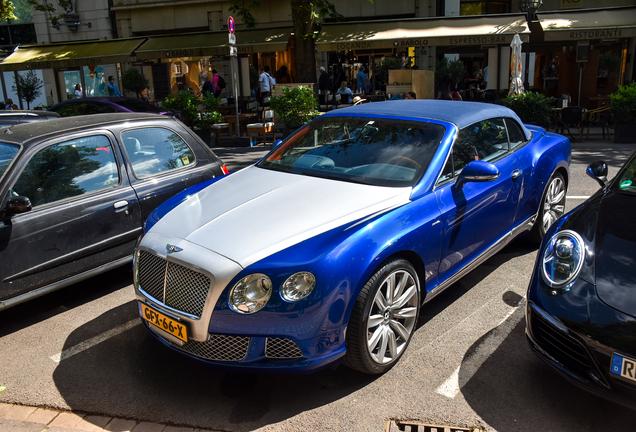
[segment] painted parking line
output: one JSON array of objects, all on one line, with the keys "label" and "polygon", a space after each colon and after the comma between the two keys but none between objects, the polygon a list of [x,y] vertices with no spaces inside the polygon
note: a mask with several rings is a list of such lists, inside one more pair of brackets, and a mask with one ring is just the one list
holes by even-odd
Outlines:
[{"label": "painted parking line", "polygon": [[137,325],[141,324],[141,320],[137,318],[124,324],[78,344],[61,352],[49,357],[52,360],[57,363],[61,361],[69,358],[74,355],[84,351],[108,339],[118,335],[132,328]]},{"label": "painted parking line", "polygon": [[[523,311],[525,307],[525,301],[518,306],[510,309],[506,315],[494,328],[480,344],[472,355],[466,360],[462,362],[444,382],[434,392],[452,399],[459,393],[463,384],[467,383],[483,364],[498,348],[505,339],[518,323],[524,317],[524,313],[520,313],[511,320],[511,316],[520,309]],[[462,370],[462,383],[459,382],[459,374],[461,368]]]}]

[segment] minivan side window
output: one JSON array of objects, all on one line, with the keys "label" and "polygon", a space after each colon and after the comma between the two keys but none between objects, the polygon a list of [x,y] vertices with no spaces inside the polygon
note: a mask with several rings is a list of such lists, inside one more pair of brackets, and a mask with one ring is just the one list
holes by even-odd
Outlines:
[{"label": "minivan side window", "polygon": [[121,135],[124,146],[130,160],[135,177],[141,179],[190,166],[195,163],[195,157],[193,152],[182,138],[174,132],[168,129],[156,127],[149,127],[125,131]]},{"label": "minivan side window", "polygon": [[38,152],[30,159],[18,178],[12,189],[13,195],[27,196],[34,207],[53,202],[79,196],[103,189],[119,185],[119,174],[111,142],[106,136],[98,135],[79,138],[48,146]]}]

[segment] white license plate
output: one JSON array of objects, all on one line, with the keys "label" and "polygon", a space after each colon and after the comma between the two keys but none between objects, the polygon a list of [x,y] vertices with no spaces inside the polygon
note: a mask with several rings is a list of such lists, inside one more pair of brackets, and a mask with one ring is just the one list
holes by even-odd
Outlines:
[{"label": "white license plate", "polygon": [[610,371],[614,374],[618,375],[636,382],[636,360],[624,357],[618,354],[614,353],[612,357],[612,362],[610,367]]}]

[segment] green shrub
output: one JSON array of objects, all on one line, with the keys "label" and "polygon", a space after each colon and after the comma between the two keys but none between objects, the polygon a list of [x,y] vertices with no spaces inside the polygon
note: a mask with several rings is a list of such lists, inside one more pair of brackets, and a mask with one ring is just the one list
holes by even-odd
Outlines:
[{"label": "green shrub", "polygon": [[521,94],[507,96],[502,100],[504,105],[514,111],[524,123],[532,124],[546,127],[549,125],[552,113],[552,106],[554,101],[554,97],[547,97],[539,93],[530,92],[526,92]]},{"label": "green shrub", "polygon": [[202,129],[210,129],[212,125],[223,120],[223,116],[218,110],[221,103],[221,98],[216,98],[208,92],[205,92],[200,102],[203,107],[203,111],[199,119],[194,124]]},{"label": "green shrub", "polygon": [[274,110],[276,118],[281,120],[287,129],[295,129],[316,117],[320,113],[316,111],[317,103],[312,89],[304,86],[293,88],[284,87],[282,90],[283,94],[280,96],[270,98],[270,105]]},{"label": "green shrub", "polygon": [[146,88],[149,88],[149,81],[136,67],[132,67],[123,72],[122,77],[122,84],[125,89],[134,93],[138,94]]},{"label": "green shrub", "polygon": [[179,91],[175,98],[171,95],[166,97],[162,104],[162,108],[166,108],[170,110],[180,112],[184,123],[188,126],[192,128],[199,119],[198,108],[200,101],[192,92],[183,90],[185,91]]},{"label": "green shrub", "polygon": [[386,57],[379,62],[376,68],[376,72],[379,80],[384,82],[388,84],[389,74],[389,70],[397,70],[402,68],[402,61],[398,58],[388,56],[390,57]]},{"label": "green shrub", "polygon": [[619,86],[618,91],[615,93],[610,95],[610,111],[614,118],[616,124],[636,124],[636,83],[628,85]]},{"label": "green shrub", "polygon": [[448,58],[444,57],[436,63],[435,78],[437,82],[445,87],[449,86],[453,86],[461,81],[464,77],[466,70],[462,60],[449,60]]}]

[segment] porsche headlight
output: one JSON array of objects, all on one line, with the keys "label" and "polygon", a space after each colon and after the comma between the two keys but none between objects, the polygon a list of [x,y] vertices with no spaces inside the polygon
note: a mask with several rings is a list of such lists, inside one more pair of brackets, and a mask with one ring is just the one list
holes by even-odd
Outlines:
[{"label": "porsche headlight", "polygon": [[565,230],[556,233],[549,241],[544,251],[541,263],[543,280],[552,288],[568,289],[581,270],[585,257],[585,243],[579,234],[573,231]]},{"label": "porsche headlight", "polygon": [[304,271],[294,274],[285,280],[281,288],[281,295],[285,300],[293,302],[298,301],[308,296],[314,288],[316,284],[316,278],[312,273]]},{"label": "porsche headlight", "polygon": [[272,282],[265,274],[257,273],[246,276],[238,281],[230,291],[229,296],[229,305],[235,311],[242,314],[249,314],[254,313],[262,309],[267,303],[271,296],[272,290]]}]

